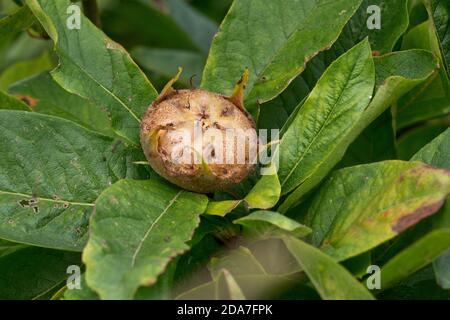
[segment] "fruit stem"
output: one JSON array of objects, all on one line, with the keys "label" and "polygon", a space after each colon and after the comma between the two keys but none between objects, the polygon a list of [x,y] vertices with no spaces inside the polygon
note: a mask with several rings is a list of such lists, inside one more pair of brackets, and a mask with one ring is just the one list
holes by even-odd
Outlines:
[{"label": "fruit stem", "polygon": [[101,28],[101,23],[99,14],[99,10],[98,5],[96,0],[83,0],[83,6],[85,15],[90,19],[92,23],[94,23],[97,27]]}]

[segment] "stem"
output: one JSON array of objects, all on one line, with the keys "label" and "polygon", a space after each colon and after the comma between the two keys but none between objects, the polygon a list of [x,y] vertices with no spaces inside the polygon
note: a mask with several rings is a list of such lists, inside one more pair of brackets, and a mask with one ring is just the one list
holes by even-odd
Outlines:
[{"label": "stem", "polygon": [[99,10],[98,5],[96,0],[83,0],[83,7],[85,15],[90,19],[92,23],[94,23],[97,27],[101,28],[101,23],[99,14]]}]

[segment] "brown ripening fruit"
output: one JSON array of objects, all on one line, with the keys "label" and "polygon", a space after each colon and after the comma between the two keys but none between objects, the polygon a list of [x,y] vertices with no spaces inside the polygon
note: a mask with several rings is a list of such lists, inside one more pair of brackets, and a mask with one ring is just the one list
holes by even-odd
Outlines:
[{"label": "brown ripening fruit", "polygon": [[141,143],[145,154],[151,166],[157,173],[171,182],[187,190],[203,193],[208,193],[227,189],[241,182],[255,169],[257,156],[258,142],[254,121],[242,106],[243,93],[248,75],[246,72],[235,89],[233,96],[229,98],[218,94],[198,89],[188,90],[174,90],[171,85],[178,80],[179,75],[166,85],[161,94],[149,108],[143,118],[141,125]]}]

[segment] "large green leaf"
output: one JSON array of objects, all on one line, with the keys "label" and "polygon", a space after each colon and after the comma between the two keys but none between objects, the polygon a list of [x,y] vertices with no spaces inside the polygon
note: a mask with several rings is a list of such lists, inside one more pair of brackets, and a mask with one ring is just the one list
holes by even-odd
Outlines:
[{"label": "large green leaf", "polygon": [[302,184],[316,172],[321,163],[330,161],[329,156],[333,154],[334,148],[339,147],[339,141],[346,138],[353,125],[361,116],[370,101],[375,83],[374,67],[368,40],[361,43],[337,60],[329,67],[307,99],[294,120],[284,135],[280,147],[280,167],[278,173],[282,189],[282,194],[286,194]]},{"label": "large green leaf", "polygon": [[[370,104],[356,122],[352,123],[347,135],[342,137],[338,143],[332,139],[333,143],[328,146],[321,146],[326,154],[328,154],[328,158],[320,158],[322,163],[318,166],[316,162],[310,175],[296,190],[289,195],[278,210],[281,212],[285,212],[291,207],[300,201],[304,195],[319,183],[323,178],[343,156],[349,144],[356,139],[363,130],[404,94],[425,81],[433,74],[438,66],[437,60],[431,53],[421,50],[409,50],[390,54],[374,59],[376,72],[376,86],[375,95]],[[333,137],[340,132],[331,132]]]},{"label": "large green leaf", "polygon": [[248,0],[236,0],[233,4],[218,33],[213,42],[202,80],[202,88],[228,95],[231,94],[234,84],[241,76],[245,68],[249,68],[250,76],[247,93],[247,106],[252,113],[257,116],[258,110],[257,104],[266,102],[271,100],[281,93],[296,76],[303,71],[305,64],[314,56],[331,45],[338,37],[345,24],[359,7],[361,0],[338,0],[334,1],[320,0],[312,0],[298,1],[294,0],[276,1]]},{"label": "large green leaf", "polygon": [[374,299],[367,289],[352,276],[347,270],[321,251],[300,240],[293,238],[285,238],[284,241],[287,247],[298,262],[302,269],[308,276],[322,298],[328,300],[370,300]]},{"label": "large green leaf", "polygon": [[447,69],[448,78],[450,78],[450,3],[446,0],[425,0],[425,4],[429,13],[430,17],[432,21],[439,41],[439,45],[442,55],[442,59],[445,65],[446,71]]},{"label": "large green leaf", "polygon": [[386,289],[392,286],[397,282],[405,278],[429,264],[436,258],[450,248],[450,229],[443,229],[430,232],[394,257],[385,265],[381,268],[381,288]]},{"label": "large green leaf", "polygon": [[66,26],[67,14],[67,8],[71,4],[70,0],[27,0],[27,3],[55,43],[55,49],[60,59],[60,65],[52,74],[55,80],[68,91],[89,99],[92,103],[109,111],[113,128],[116,133],[135,145],[139,145],[139,131],[140,119],[157,94],[155,90],[145,76],[122,47],[110,39],[98,29],[82,14],[81,19],[81,28],[71,30]]},{"label": "large green leaf", "polygon": [[158,275],[162,273],[172,258],[188,249],[186,242],[190,240],[196,227],[199,223],[199,216],[205,211],[207,203],[207,196],[191,193],[175,188],[155,179],[146,181],[121,180],[100,195],[95,204],[96,214],[92,217],[90,225],[90,237],[83,255],[83,260],[87,267],[86,277],[88,285],[99,294],[101,298],[110,299],[131,299],[139,287],[155,283]]},{"label": "large green leaf", "polygon": [[128,176],[136,178],[142,174],[139,168],[132,164],[133,161],[142,159],[142,153],[125,147],[109,138],[87,130],[69,121],[32,112],[0,110],[0,151],[0,238],[52,248],[71,250],[82,250],[87,236],[88,219],[94,206],[94,201],[101,192],[117,180]]},{"label": "large green leaf", "polygon": [[448,171],[431,167],[418,162],[387,161],[378,163],[347,168],[335,172],[316,195],[305,219],[305,224],[313,229],[312,242],[337,260],[344,260],[369,250],[390,239],[426,217],[431,215],[439,210],[450,191],[450,176]]},{"label": "large green leaf", "polygon": [[69,93],[59,86],[53,79],[49,73],[45,72],[17,83],[11,86],[10,92],[19,96],[24,96],[37,102],[33,107],[33,111],[40,113],[51,115],[67,119],[75,122],[87,128],[105,135],[113,136],[110,122],[107,111],[103,110],[77,95]]},{"label": "large green leaf", "polygon": [[28,247],[16,251],[6,256],[0,257],[0,289],[0,299],[13,299],[17,300],[42,299],[48,299],[52,292],[65,285],[65,283],[70,274],[67,273],[67,268],[71,265],[80,265],[80,254],[46,249],[34,247]]}]

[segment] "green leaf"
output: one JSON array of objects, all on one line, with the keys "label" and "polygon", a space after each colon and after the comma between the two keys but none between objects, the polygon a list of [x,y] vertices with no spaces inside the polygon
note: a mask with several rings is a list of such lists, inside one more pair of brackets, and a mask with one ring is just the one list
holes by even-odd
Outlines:
[{"label": "green leaf", "polygon": [[304,65],[314,56],[331,45],[337,38],[343,27],[360,5],[361,0],[338,0],[334,1],[320,0],[307,0],[303,1],[289,0],[284,1],[236,0],[233,4],[222,24],[219,32],[213,41],[210,53],[202,79],[202,87],[209,90],[227,95],[231,94],[235,83],[241,76],[245,68],[249,68],[250,74],[247,93],[246,105],[253,115],[258,115],[257,104],[266,102],[271,100],[280,94],[296,76],[304,70]]},{"label": "green leaf", "polygon": [[108,109],[111,115],[112,126],[116,133],[134,145],[139,145],[139,133],[140,119],[150,104],[157,95],[156,91],[127,53],[121,46],[111,40],[82,15],[81,20],[81,28],[71,30],[66,26],[67,14],[67,7],[72,3],[68,0],[56,1],[50,0],[26,0],[31,9],[55,43],[55,49],[60,59],[59,67],[51,73],[55,80],[65,89],[70,92],[75,93],[87,99],[97,106]]},{"label": "green leaf", "polygon": [[379,296],[380,299],[391,300],[446,300],[450,299],[450,290],[444,290],[437,285],[435,280],[432,266],[429,266],[403,281],[402,281],[395,286],[384,291]]},{"label": "green leaf", "polygon": [[281,188],[277,173],[276,172],[272,174],[263,175],[253,188],[250,191],[244,199],[244,200],[250,208],[265,209],[270,209],[276,205],[280,198]]},{"label": "green leaf", "polygon": [[369,45],[367,39],[337,60],[329,67],[307,99],[294,120],[284,135],[280,147],[280,167],[278,173],[282,189],[282,194],[286,194],[305,182],[315,174],[324,176],[320,171],[325,163],[334,161],[328,157],[335,155],[335,148],[339,148],[339,142],[346,138],[355,122],[359,119],[370,101],[375,81],[374,68]]},{"label": "green leaf", "polygon": [[111,126],[107,111],[103,110],[77,95],[67,92],[56,83],[49,73],[45,72],[25,80],[19,82],[11,86],[10,92],[16,95],[24,96],[38,103],[32,109],[36,112],[56,116],[75,122],[89,129],[108,136],[114,136]]},{"label": "green leaf", "polygon": [[[312,89],[309,85],[303,78],[308,71],[312,69],[311,64],[315,61],[313,59],[303,75],[299,76],[290,84],[288,88],[281,93],[278,97],[266,103],[261,105],[260,114],[258,121],[258,128],[265,129],[280,129],[289,126],[288,120],[296,114],[298,110],[296,110],[299,106],[299,101],[303,101]],[[281,131],[280,136],[284,133],[282,129]]]},{"label": "green leaf", "polygon": [[139,0],[114,0],[113,5],[105,5],[101,12],[102,24],[102,28],[106,34],[126,48],[132,48],[136,46],[144,46],[156,48],[165,48],[191,50],[199,50],[189,37],[164,10],[154,5],[155,1]]},{"label": "green leaf", "polygon": [[0,47],[0,70],[3,70],[8,67],[15,63],[25,60],[33,59],[37,57],[44,50],[50,50],[51,48],[48,41],[41,39],[35,38],[31,38],[28,33],[22,32],[5,48]]},{"label": "green leaf", "polygon": [[424,2],[426,6],[432,22],[434,26],[437,37],[439,40],[439,46],[442,54],[442,58],[447,72],[448,78],[450,78],[450,3],[445,0],[425,0]]},{"label": "green leaf", "polygon": [[[361,41],[367,36],[370,41],[372,49],[382,55],[392,51],[396,43],[401,36],[408,28],[408,1],[404,0],[363,0],[362,4],[347,24],[337,41],[329,51],[325,52],[325,61],[330,62]],[[367,27],[373,23],[374,11],[367,9],[372,9],[372,5],[380,8],[380,16],[381,22],[380,29],[370,29]]]},{"label": "green leaf", "polygon": [[214,22],[190,6],[184,0],[166,0],[169,10],[169,12],[174,21],[179,25],[192,40],[204,53],[208,52],[213,38],[218,28],[215,22]]},{"label": "green leaf", "polygon": [[435,117],[441,114],[447,114],[445,103],[450,100],[450,84],[442,61],[437,38],[433,31],[433,27],[431,21],[427,21],[410,30],[404,37],[402,45],[402,49],[419,48],[433,52],[438,59],[440,67],[438,71],[429,79],[398,101],[396,120],[398,128],[403,128],[407,126],[416,124],[417,122],[427,120]]},{"label": "green leaf", "polygon": [[0,91],[0,110],[2,109],[13,110],[30,111],[30,109],[26,104],[19,100],[7,94]]},{"label": "green leaf", "polygon": [[67,271],[68,266],[73,265],[80,265],[80,254],[46,249],[34,247],[28,247],[16,251],[6,256],[0,257],[0,272],[2,275],[0,278],[0,299],[28,300],[33,299],[48,299],[52,292],[64,286],[69,275]]},{"label": "green leaf", "polygon": [[186,242],[190,240],[196,227],[199,223],[199,215],[205,211],[207,203],[207,197],[177,189],[157,180],[140,181],[122,180],[115,184],[100,195],[95,204],[96,213],[92,218],[90,224],[90,237],[83,255],[83,260],[87,266],[86,277],[88,285],[104,299],[132,299],[139,286],[150,285],[156,282],[157,276],[162,273],[171,259],[188,249]]},{"label": "green leaf", "polygon": [[430,99],[417,101],[411,103],[406,110],[399,115],[397,119],[397,128],[402,129],[424,121],[445,116],[450,114],[450,99],[446,97],[439,97]]},{"label": "green leaf", "polygon": [[388,109],[365,129],[349,147],[343,159],[339,164],[339,167],[347,167],[356,165],[382,161],[392,159],[396,159],[396,147],[395,142],[396,138],[393,126],[393,122],[391,110]]},{"label": "green leaf", "polygon": [[63,297],[64,300],[98,300],[99,298],[97,294],[91,289],[88,286],[86,282],[85,275],[84,273],[81,277],[80,282],[80,289],[75,289],[75,288],[70,290],[68,289],[65,290]]},{"label": "green leaf", "polygon": [[450,271],[449,273],[450,265],[450,249],[443,254],[433,262],[433,263],[436,279],[440,287],[444,289],[450,290]]},{"label": "green leaf", "polygon": [[[149,300],[166,299],[170,299],[170,295],[175,264],[171,263],[165,272],[159,276],[156,283],[149,287],[143,287],[139,288],[135,295],[133,299],[136,300]],[[87,285],[86,280],[85,273],[81,277],[80,283],[81,289],[71,289],[73,290],[66,289],[63,293],[63,300],[99,300],[100,298],[98,294],[94,291]]]},{"label": "green leaf", "polygon": [[[333,61],[360,42],[366,38],[368,38],[375,56],[383,55],[391,52],[403,33],[407,30],[408,24],[408,1],[404,0],[398,0],[394,1],[388,0],[363,0],[359,8],[346,25],[338,39],[329,50],[322,53],[311,61],[302,77],[310,71],[314,69],[314,72],[310,73],[308,79],[305,78],[310,85],[317,81],[323,72]],[[381,21],[380,30],[372,23]],[[378,17],[382,19],[377,21]],[[380,11],[376,12],[379,7]]]},{"label": "green leaf", "polygon": [[276,205],[280,197],[280,193],[281,189],[277,174],[273,174],[263,175],[243,200],[233,200],[211,201],[208,204],[206,214],[213,215],[224,216],[232,211],[240,205],[244,201],[248,208],[269,209]]},{"label": "green leaf", "polygon": [[430,142],[442,133],[448,128],[448,124],[437,122],[423,125],[412,130],[407,132],[400,137],[397,142],[398,155],[400,159],[404,160],[408,160],[412,157]]},{"label": "green leaf", "polygon": [[233,222],[243,226],[246,233],[257,237],[261,236],[264,237],[277,235],[288,234],[298,237],[303,237],[311,233],[311,229],[287,217],[276,212],[268,211],[256,211],[244,217],[236,220]]},{"label": "green leaf", "polygon": [[[276,298],[286,292],[286,290],[293,287],[301,289],[301,298],[310,299],[318,299],[317,295],[314,294],[309,286],[306,286],[298,280],[298,277],[274,275],[265,275],[255,274],[253,275],[233,275],[234,279],[247,299],[250,300],[264,300]],[[195,300],[230,299],[230,297],[227,293],[220,295],[217,291],[217,280],[214,280],[200,285],[182,293],[175,298],[178,300]]]},{"label": "green leaf", "polygon": [[367,251],[390,239],[425,218],[437,212],[450,192],[450,176],[448,171],[441,169],[436,169],[418,162],[387,161],[377,163],[352,167],[340,170],[334,173],[315,196],[304,223],[312,228],[312,243],[320,248],[335,259],[340,261],[350,258]]},{"label": "green leaf", "polygon": [[421,269],[432,262],[436,258],[450,248],[450,229],[434,230],[402,251],[384,265],[381,270],[381,289],[389,288],[399,281]]},{"label": "green leaf", "polygon": [[[271,299],[278,298],[280,293],[283,294],[293,287],[305,292],[299,293],[299,297],[306,297],[307,293],[310,299],[312,294],[314,298],[318,298],[313,289],[304,283],[305,276],[299,275],[297,262],[292,257],[280,239],[272,238],[261,241],[252,241],[248,243],[251,247],[242,247],[226,250],[216,244],[214,257],[211,257],[211,252],[205,244],[196,248],[197,255],[192,255],[190,251],[186,256],[186,261],[178,266],[181,272],[187,269],[192,269],[194,263],[197,267],[197,273],[190,272],[190,277],[178,291],[177,296],[181,292],[185,292],[180,298],[189,298],[211,299],[215,295],[214,290],[215,282],[222,269],[226,269],[232,274],[247,298],[252,299]],[[208,284],[198,285],[205,281],[203,276],[207,271],[203,268],[199,269],[199,263],[205,263],[210,259],[208,266],[213,281]],[[210,292],[211,286],[213,287],[212,294]]]},{"label": "green leaf", "polygon": [[[341,138],[341,142],[337,145],[335,139],[331,145],[335,148],[329,154],[328,162],[322,159],[322,164],[317,168],[315,173],[286,198],[284,202],[277,210],[283,213],[300,201],[304,195],[319,183],[323,178],[343,156],[348,145],[357,138],[363,130],[404,94],[425,81],[434,73],[438,65],[436,58],[429,52],[421,50],[410,50],[389,54],[378,58],[374,58],[376,73],[376,86],[375,95],[371,102],[357,121],[353,123],[347,135]],[[326,145],[322,147],[329,152]],[[338,133],[332,132],[333,137]]]},{"label": "green leaf", "polygon": [[[415,154],[411,160],[416,161],[420,161],[437,167],[450,169],[450,128],[444,132],[423,148],[416,154]],[[441,287],[446,289],[450,289],[450,250],[434,261],[434,267],[437,280]],[[448,200],[444,209],[447,217],[450,217],[450,201]],[[444,221],[443,226],[438,224],[438,227],[443,227],[450,228],[450,225],[446,225]]]},{"label": "green leaf", "polygon": [[246,299],[241,289],[236,281],[227,269],[223,269],[220,273],[218,278],[216,282],[216,297],[220,300],[244,300]]},{"label": "green leaf", "polygon": [[357,281],[346,269],[334,261],[324,253],[300,240],[291,237],[283,240],[291,253],[305,272],[322,298],[328,300],[373,300],[373,297],[362,284]]},{"label": "green leaf", "polygon": [[243,202],[240,200],[224,200],[222,201],[209,201],[206,209],[205,214],[212,215],[220,216],[224,216],[233,210],[240,204]]},{"label": "green leaf", "polygon": [[44,71],[48,70],[53,67],[54,64],[48,52],[49,51],[44,51],[41,55],[31,60],[18,62],[12,65],[3,71],[0,77],[0,90],[7,91],[9,86],[16,81],[24,79],[28,77]]},{"label": "green leaf", "polygon": [[446,131],[441,134],[431,142],[424,147],[416,154],[412,157],[411,161],[421,161],[430,165],[441,168],[450,169],[450,127]]},{"label": "green leaf", "polygon": [[6,47],[21,31],[25,30],[31,26],[34,20],[33,16],[28,7],[25,6],[18,9],[14,12],[8,16],[0,20],[0,30],[3,30],[0,34],[0,48]]},{"label": "green leaf", "polygon": [[267,274],[264,268],[257,259],[248,248],[241,246],[239,248],[232,250],[227,251],[224,255],[218,258],[212,258],[208,266],[210,272],[213,279],[217,279],[220,275],[220,272],[224,269],[228,270],[231,274],[235,276],[250,275],[265,275]]},{"label": "green leaf", "polygon": [[4,256],[11,253],[15,252],[15,251],[23,248],[27,246],[17,243],[12,242],[0,239],[0,257]]},{"label": "green leaf", "polygon": [[89,131],[69,121],[32,112],[0,110],[0,146],[0,150],[5,150],[0,155],[0,238],[17,242],[70,251],[82,249],[87,236],[88,220],[93,208],[94,201],[101,192],[117,180],[128,176],[135,177],[148,177],[132,164],[138,156],[142,158],[142,153],[129,149],[107,137]]},{"label": "green leaf", "polygon": [[177,72],[179,67],[183,67],[183,73],[181,74],[180,81],[183,85],[188,86],[190,85],[190,79],[195,75],[197,77],[192,78],[194,84],[198,84],[200,80],[206,58],[203,54],[192,51],[188,51],[171,49],[161,49],[142,47],[137,47],[132,50],[132,55],[136,60],[144,69],[155,72],[168,78],[172,78]]}]

